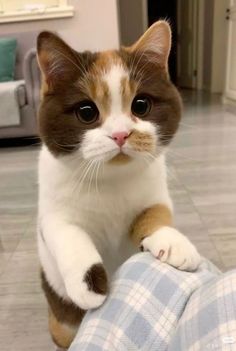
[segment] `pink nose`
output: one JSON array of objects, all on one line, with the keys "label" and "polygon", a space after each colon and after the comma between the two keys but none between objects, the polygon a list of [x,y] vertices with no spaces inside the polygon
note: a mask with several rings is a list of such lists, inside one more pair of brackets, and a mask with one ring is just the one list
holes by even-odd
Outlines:
[{"label": "pink nose", "polygon": [[119,147],[123,146],[125,144],[127,137],[128,139],[129,133],[125,132],[116,132],[114,133],[113,133],[111,137],[116,143]]}]

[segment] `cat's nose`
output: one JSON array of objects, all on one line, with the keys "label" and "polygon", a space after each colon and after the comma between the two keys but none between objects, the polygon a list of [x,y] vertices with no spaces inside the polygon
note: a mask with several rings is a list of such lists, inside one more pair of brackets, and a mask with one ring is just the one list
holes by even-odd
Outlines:
[{"label": "cat's nose", "polygon": [[116,132],[112,134],[111,137],[116,143],[119,147],[123,146],[125,144],[126,140],[130,134],[131,133],[125,132]]}]

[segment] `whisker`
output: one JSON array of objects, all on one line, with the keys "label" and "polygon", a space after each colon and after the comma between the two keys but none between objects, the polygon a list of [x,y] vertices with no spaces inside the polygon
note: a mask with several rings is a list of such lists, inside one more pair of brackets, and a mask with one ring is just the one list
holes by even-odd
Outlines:
[{"label": "whisker", "polygon": [[188,127],[189,129],[200,130],[201,130],[201,128],[197,126],[192,125],[182,122],[180,122],[179,125],[182,126]]},{"label": "whisker", "polygon": [[98,178],[99,170],[101,163],[99,160],[97,164],[96,175],[96,179],[95,177],[96,181],[96,189],[99,196],[100,194],[98,184]]},{"label": "whisker", "polygon": [[[97,162],[96,160],[92,160],[92,165],[88,174],[88,178],[89,178],[87,190],[88,198],[88,207],[90,208],[91,192],[90,192],[92,184],[93,179],[93,175],[96,167]],[[89,216],[89,215],[88,213],[87,220]]]},{"label": "whisker", "polygon": [[171,179],[173,179],[179,182],[179,180],[175,174],[174,174],[170,168],[171,167],[167,167],[166,169],[168,178]]},{"label": "whisker", "polygon": [[93,182],[96,169],[97,163],[99,161],[94,160],[93,163],[93,167],[91,171],[91,175],[89,185],[89,191],[92,185],[92,181]]},{"label": "whisker", "polygon": [[[83,171],[85,165],[88,164],[88,160],[83,159],[81,163],[79,164],[78,168],[76,167],[73,172],[72,172],[70,181],[73,182],[74,182],[75,178],[79,177],[78,176],[78,173],[82,171],[81,170]],[[73,162],[74,164],[75,157],[72,157],[69,161]],[[79,156],[78,159],[82,158],[82,156]],[[77,157],[76,158],[77,160]]]},{"label": "whisker", "polygon": [[175,150],[170,149],[168,150],[168,154],[171,158],[171,156],[176,158],[176,156],[177,156],[184,159],[188,161],[194,162],[198,161],[196,162],[200,162],[202,161],[196,158],[195,159],[187,156],[180,153]]},{"label": "whisker", "polygon": [[74,187],[73,187],[72,191],[74,194],[74,190],[75,192],[77,189],[79,194],[82,188],[83,184],[83,183],[92,165],[93,161],[94,160],[89,160],[77,182],[76,182]]}]

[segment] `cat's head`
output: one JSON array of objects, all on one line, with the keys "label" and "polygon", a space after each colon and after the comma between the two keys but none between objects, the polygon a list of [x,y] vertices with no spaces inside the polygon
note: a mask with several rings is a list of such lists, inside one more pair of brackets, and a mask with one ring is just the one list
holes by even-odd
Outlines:
[{"label": "cat's head", "polygon": [[88,160],[103,161],[119,165],[136,160],[140,160],[161,154],[172,138],[178,128],[181,112],[181,102],[179,94],[169,79],[167,63],[171,45],[171,32],[168,23],[164,21],[159,21],[152,25],[146,32],[134,45],[117,50],[94,53],[88,52],[78,53],[71,48],[57,36],[49,32],[43,32],[39,35],[37,44],[39,65],[41,69],[43,78],[42,93],[42,101],[39,113],[39,130],[42,139],[52,153],[56,156],[71,154]]}]

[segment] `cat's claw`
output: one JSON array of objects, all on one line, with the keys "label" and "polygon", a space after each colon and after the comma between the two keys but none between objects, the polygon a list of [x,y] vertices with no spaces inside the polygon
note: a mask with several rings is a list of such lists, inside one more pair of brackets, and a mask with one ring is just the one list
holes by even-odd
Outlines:
[{"label": "cat's claw", "polygon": [[189,271],[193,271],[197,269],[201,262],[201,257],[198,252],[194,245],[188,240],[188,238],[175,229],[170,227],[162,227],[151,235],[143,239],[141,244],[143,251],[150,251],[152,255],[161,261],[169,264],[181,270]]},{"label": "cat's claw", "polygon": [[93,309],[99,307],[103,303],[106,298],[108,291],[108,285],[107,276],[104,267],[100,262],[91,266],[82,277],[79,273],[71,274],[65,280],[65,284],[68,296],[77,306],[84,310]]}]

